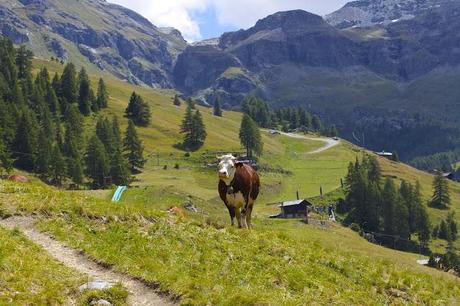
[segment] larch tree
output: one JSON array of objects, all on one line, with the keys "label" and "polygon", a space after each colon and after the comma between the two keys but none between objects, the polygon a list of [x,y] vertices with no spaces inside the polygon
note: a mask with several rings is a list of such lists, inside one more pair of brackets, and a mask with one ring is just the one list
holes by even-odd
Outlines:
[{"label": "larch tree", "polygon": [[438,172],[435,177],[433,181],[433,188],[434,190],[432,198],[430,202],[430,206],[435,208],[444,209],[448,208],[450,206],[451,202],[448,182],[446,178],[444,176],[442,172]]},{"label": "larch tree", "polygon": [[78,107],[80,111],[83,115],[88,116],[91,112],[91,107],[92,103],[91,98],[91,86],[90,81],[85,69],[83,68],[82,68],[79,73],[78,78],[78,84],[79,82],[78,91]]},{"label": "larch tree", "polygon": [[86,167],[86,173],[88,177],[92,180],[92,183],[95,188],[101,188],[106,186],[106,177],[108,177],[110,173],[110,163],[108,155],[105,148],[103,144],[97,136],[98,135],[93,135],[90,139],[88,144],[85,161]]},{"label": "larch tree", "polygon": [[143,156],[144,148],[142,142],[139,138],[137,134],[136,128],[133,121],[129,119],[128,125],[123,142],[123,150],[124,156],[127,160],[130,166],[132,173],[136,173],[143,167],[146,161]]},{"label": "larch tree", "polygon": [[240,141],[243,147],[246,149],[248,158],[254,155],[260,156],[263,150],[263,144],[259,128],[255,122],[251,118],[248,114],[244,114],[242,120],[240,129],[239,134]]},{"label": "larch tree", "polygon": [[220,102],[219,98],[216,98],[214,102],[213,111],[214,116],[222,117],[222,111]]},{"label": "larch tree", "polygon": [[109,97],[105,83],[103,79],[101,78],[100,78],[98,83],[97,96],[96,100],[98,105],[100,109],[107,108],[108,106],[108,97]]}]

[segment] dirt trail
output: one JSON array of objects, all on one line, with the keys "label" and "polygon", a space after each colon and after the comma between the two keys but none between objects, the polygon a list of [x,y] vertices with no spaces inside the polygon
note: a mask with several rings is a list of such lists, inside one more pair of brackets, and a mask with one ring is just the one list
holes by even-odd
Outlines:
[{"label": "dirt trail", "polygon": [[19,228],[31,241],[44,248],[52,257],[68,267],[88,276],[92,280],[101,280],[111,282],[120,282],[129,292],[128,301],[129,305],[139,306],[162,305],[174,305],[170,302],[166,301],[157,294],[154,289],[150,288],[140,281],[102,266],[89,259],[77,251],[66,246],[44,234],[34,229],[34,219],[31,217],[12,217],[0,221],[0,226],[10,229]]},{"label": "dirt trail", "polygon": [[281,132],[281,134],[292,138],[301,139],[324,142],[325,144],[324,146],[315,150],[308,152],[304,153],[307,154],[315,154],[323,152],[330,149],[335,146],[339,144],[340,142],[339,140],[335,140],[331,138],[315,138],[302,135],[293,133],[287,133]]}]

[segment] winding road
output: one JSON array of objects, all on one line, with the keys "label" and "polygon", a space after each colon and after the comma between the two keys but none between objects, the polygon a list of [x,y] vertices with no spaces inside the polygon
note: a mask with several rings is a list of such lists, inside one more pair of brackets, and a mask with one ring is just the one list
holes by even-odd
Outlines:
[{"label": "winding road", "polygon": [[332,148],[340,143],[340,140],[336,140],[332,138],[317,138],[305,136],[300,134],[292,133],[278,132],[282,135],[293,138],[298,139],[308,140],[315,141],[319,141],[325,143],[325,145],[315,150],[309,152],[305,152],[305,154],[315,154],[323,152],[328,150]]}]

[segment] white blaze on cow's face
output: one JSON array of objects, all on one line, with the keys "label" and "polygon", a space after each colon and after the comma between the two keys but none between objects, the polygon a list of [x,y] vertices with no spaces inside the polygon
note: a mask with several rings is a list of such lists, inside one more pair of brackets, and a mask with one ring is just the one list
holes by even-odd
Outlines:
[{"label": "white blaze on cow's face", "polygon": [[218,172],[219,178],[228,184],[229,183],[233,180],[235,172],[235,163],[236,159],[233,155],[229,154],[217,158],[220,160],[218,166]]}]

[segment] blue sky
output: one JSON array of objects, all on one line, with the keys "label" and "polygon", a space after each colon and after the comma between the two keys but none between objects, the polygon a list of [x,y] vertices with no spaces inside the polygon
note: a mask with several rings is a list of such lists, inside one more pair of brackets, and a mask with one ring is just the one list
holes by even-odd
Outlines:
[{"label": "blue sky", "polygon": [[218,37],[222,33],[252,26],[258,20],[278,11],[282,11],[296,9],[303,9],[320,15],[324,15],[333,11],[344,5],[349,0],[108,0],[111,2],[119,4],[134,10],[146,17],[154,24],[158,26],[163,26],[174,27],[180,30],[185,38],[190,42],[209,38]]}]

